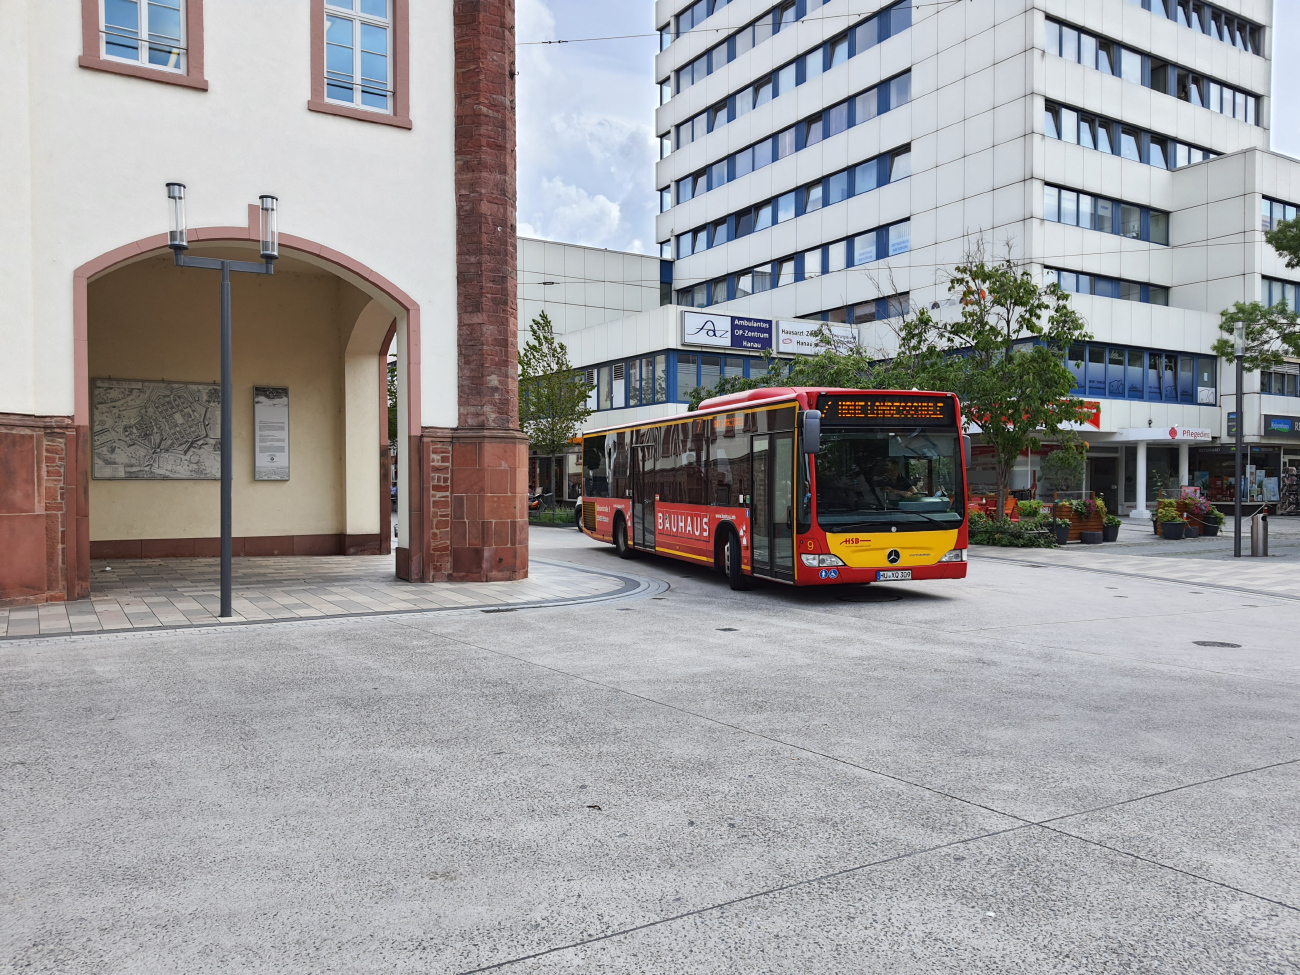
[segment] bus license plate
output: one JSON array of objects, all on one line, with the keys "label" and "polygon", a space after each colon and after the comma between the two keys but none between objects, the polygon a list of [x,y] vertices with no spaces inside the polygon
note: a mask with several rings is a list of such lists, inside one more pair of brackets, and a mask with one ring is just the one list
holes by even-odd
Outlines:
[{"label": "bus license plate", "polygon": [[908,581],[912,580],[912,570],[882,570],[877,572],[876,581],[882,582],[887,581]]}]

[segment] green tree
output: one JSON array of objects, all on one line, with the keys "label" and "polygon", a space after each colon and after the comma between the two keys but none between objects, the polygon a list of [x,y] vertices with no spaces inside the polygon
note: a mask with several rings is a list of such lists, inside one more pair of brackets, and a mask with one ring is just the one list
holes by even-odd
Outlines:
[{"label": "green tree", "polygon": [[1038,449],[1044,438],[1059,435],[1065,424],[1083,421],[1089,415],[1082,401],[1072,394],[1077,380],[1065,361],[1071,345],[1090,338],[1085,322],[1070,303],[1070,296],[1055,283],[1042,287],[1028,270],[1009,257],[998,263],[986,263],[977,253],[953,270],[948,291],[960,298],[960,316],[954,320],[935,321],[926,309],[904,323],[901,346],[915,357],[920,378],[932,388],[946,389],[960,396],[965,421],[979,425],[983,444],[993,447],[998,500],[997,520],[1003,520],[1012,472],[1025,449]]},{"label": "green tree", "polygon": [[388,420],[388,434],[390,446],[396,447],[398,437],[398,398],[397,375],[397,362],[396,358],[390,358],[387,363]]},{"label": "green tree", "polygon": [[928,389],[954,392],[961,398],[964,422],[979,424],[984,443],[993,447],[998,494],[998,521],[1003,519],[1012,471],[1023,450],[1040,448],[1043,437],[1058,436],[1065,424],[1088,419],[1083,402],[1073,395],[1075,376],[1065,363],[1071,345],[1089,338],[1085,323],[1056,283],[1043,288],[1027,270],[1010,259],[990,265],[977,251],[953,271],[948,290],[960,298],[960,317],[935,319],[927,308],[904,318],[896,331],[898,350],[888,361],[874,361],[864,348],[841,349],[828,342],[824,352],[787,363],[772,361],[766,374],[746,380],[728,379],[708,391],[700,391],[693,404],[718,393],[770,386],[832,386],[869,389]]},{"label": "green tree", "polygon": [[1286,259],[1286,268],[1293,269],[1300,267],[1300,218],[1294,220],[1279,222],[1275,228],[1265,232],[1265,239],[1280,255]]},{"label": "green tree", "polygon": [[1214,354],[1230,361],[1235,360],[1235,332],[1238,324],[1244,325],[1245,345],[1244,368],[1249,371],[1270,368],[1281,363],[1286,355],[1300,356],[1300,317],[1284,301],[1267,308],[1261,302],[1238,303],[1221,313],[1220,331],[1224,333],[1213,345]]},{"label": "green tree", "polygon": [[581,425],[593,412],[587,405],[589,389],[583,373],[574,369],[569,360],[566,346],[555,338],[553,324],[543,310],[532,322],[529,340],[519,355],[519,393],[521,426],[534,450],[541,456],[561,455],[581,430]]}]

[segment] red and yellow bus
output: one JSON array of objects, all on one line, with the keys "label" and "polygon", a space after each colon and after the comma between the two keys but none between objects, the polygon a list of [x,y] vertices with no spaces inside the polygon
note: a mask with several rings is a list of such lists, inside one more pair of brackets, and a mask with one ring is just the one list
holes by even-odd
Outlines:
[{"label": "red and yellow bus", "polygon": [[643,551],[714,566],[739,590],[756,577],[797,586],[965,578],[967,570],[966,449],[957,398],[949,393],[806,388],[766,388],[707,399],[695,413],[584,434],[582,530],[593,539],[613,543],[625,559]]}]

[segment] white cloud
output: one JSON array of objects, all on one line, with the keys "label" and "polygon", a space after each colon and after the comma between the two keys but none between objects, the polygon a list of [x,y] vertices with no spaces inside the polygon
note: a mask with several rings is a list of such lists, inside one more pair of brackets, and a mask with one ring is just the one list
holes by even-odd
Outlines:
[{"label": "white cloud", "polygon": [[[653,239],[656,196],[653,177],[658,143],[654,137],[653,40],[608,43],[524,46],[520,48],[518,91],[518,184],[520,233],[527,227],[541,237],[615,249],[646,250],[640,242]],[[517,0],[518,35],[520,42],[645,31],[651,18],[649,5],[621,3],[596,7],[586,0]]]},{"label": "white cloud", "polygon": [[542,220],[536,224],[520,224],[522,234],[525,226],[545,239],[588,244],[594,246],[609,246],[615,239],[620,226],[621,216],[619,205],[600,194],[592,195],[583,188],[567,184],[558,177],[543,179],[542,192],[548,203]]}]

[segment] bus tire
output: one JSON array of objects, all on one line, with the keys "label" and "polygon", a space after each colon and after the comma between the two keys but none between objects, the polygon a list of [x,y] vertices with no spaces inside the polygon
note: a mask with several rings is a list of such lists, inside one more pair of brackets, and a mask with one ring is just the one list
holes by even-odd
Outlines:
[{"label": "bus tire", "polygon": [[583,506],[581,502],[575,503],[574,512],[574,520],[575,526],[580,532],[583,528]]},{"label": "bus tire", "polygon": [[735,591],[748,591],[751,587],[751,579],[744,574],[742,548],[739,536],[735,531],[728,531],[723,550],[723,571],[727,578],[731,589]]},{"label": "bus tire", "polygon": [[636,551],[631,545],[628,540],[626,520],[621,516],[616,517],[614,528],[614,543],[620,558],[628,560],[636,557]]}]

